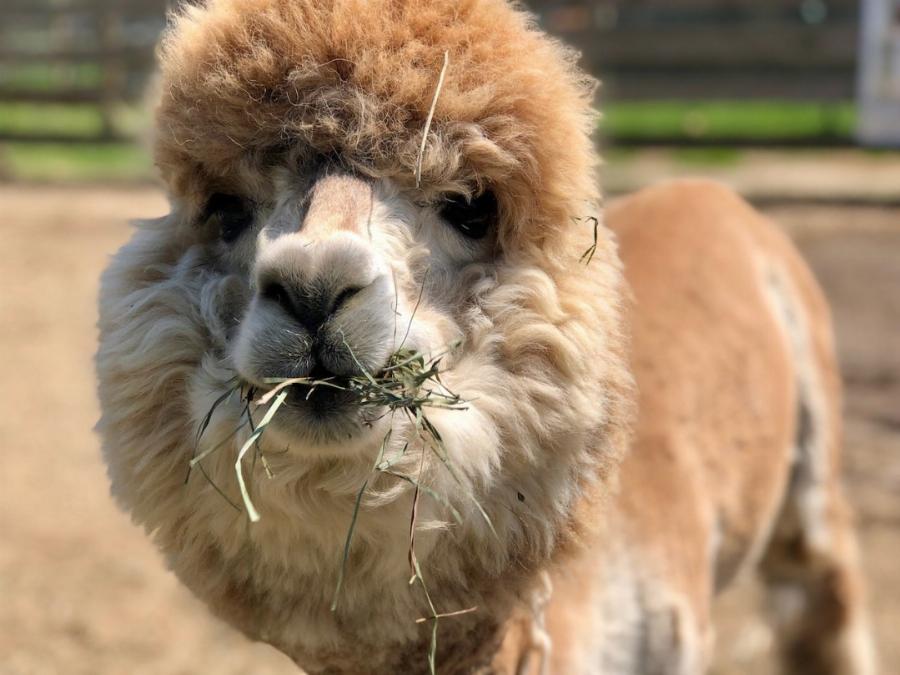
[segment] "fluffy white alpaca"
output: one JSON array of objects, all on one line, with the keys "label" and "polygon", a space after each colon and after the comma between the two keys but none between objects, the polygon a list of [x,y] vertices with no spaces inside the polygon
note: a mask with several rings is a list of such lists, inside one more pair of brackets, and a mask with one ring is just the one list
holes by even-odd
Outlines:
[{"label": "fluffy white alpaca", "polygon": [[[628,339],[621,266],[611,231],[598,220],[590,81],[575,68],[573,55],[538,31],[529,16],[499,0],[332,0],[211,0],[178,16],[163,45],[156,157],[171,196],[171,215],[142,225],[103,275],[98,365],[104,450],[116,499],[148,530],[181,580],[217,613],[252,637],[272,643],[311,673],[414,673],[435,667],[441,672],[698,673],[708,659],[710,597],[742,567],[760,561],[774,586],[803,599],[785,630],[787,654],[830,672],[869,672],[852,541],[836,479],[838,395],[827,314],[819,292],[788,243],[738,199],[715,185],[686,183],[655,189],[613,207],[606,221],[618,234],[634,305]],[[271,378],[312,377],[344,384],[363,373],[380,374],[400,347],[432,357],[443,351],[441,382],[465,402],[464,410],[425,408],[426,421],[361,405],[343,390],[295,387],[241,467],[260,520],[251,524],[234,469],[239,449],[267,411],[240,396],[272,387]],[[358,494],[362,495],[345,566],[342,561]],[[597,246],[588,265],[578,260],[593,241]],[[390,471],[372,469],[377,457],[390,462]],[[411,549],[421,572],[412,584]],[[421,430],[430,423],[442,443]]]}]

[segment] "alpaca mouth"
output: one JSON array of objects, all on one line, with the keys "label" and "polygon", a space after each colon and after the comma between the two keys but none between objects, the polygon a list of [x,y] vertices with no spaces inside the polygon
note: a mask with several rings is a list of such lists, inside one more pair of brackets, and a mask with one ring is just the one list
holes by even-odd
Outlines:
[{"label": "alpaca mouth", "polygon": [[[276,405],[278,409],[271,418],[266,432],[288,443],[297,442],[316,445],[328,445],[353,439],[362,433],[369,425],[366,414],[353,392],[348,390],[299,383],[292,385],[285,390],[283,400],[279,403],[279,398],[274,398],[258,408],[263,416]],[[333,380],[336,386],[340,382]]]},{"label": "alpaca mouth", "polygon": [[257,378],[242,378],[254,393],[250,396],[257,406],[254,416],[259,424],[269,416],[266,425],[284,440],[313,441],[317,444],[327,444],[351,439],[365,430],[380,413],[360,391],[360,382],[365,376],[335,374],[318,362],[306,375],[293,377],[263,378],[261,383]]},{"label": "alpaca mouth", "polygon": [[373,425],[389,411],[401,411],[409,416],[420,418],[426,408],[465,409],[465,402],[457,395],[446,388],[440,377],[440,362],[444,352],[428,358],[416,350],[409,348],[394,353],[378,371],[370,372],[360,365],[359,374],[337,375],[318,363],[302,377],[265,379],[267,391],[257,400],[263,421],[295,437],[328,441],[352,438]]},{"label": "alpaca mouth", "polygon": [[306,412],[314,419],[325,419],[347,414],[360,406],[357,397],[350,387],[350,378],[323,372],[319,373],[314,371],[308,378],[314,383],[297,382],[288,387],[285,405],[288,410],[300,409]]}]

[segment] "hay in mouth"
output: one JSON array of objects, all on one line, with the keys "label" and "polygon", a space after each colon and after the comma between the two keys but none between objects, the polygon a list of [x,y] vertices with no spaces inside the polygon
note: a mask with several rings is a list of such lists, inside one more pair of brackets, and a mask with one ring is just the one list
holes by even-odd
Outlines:
[{"label": "hay in mouth", "polygon": [[[248,425],[252,431],[238,452],[234,467],[245,511],[252,523],[261,519],[251,499],[242,470],[243,460],[255,448],[254,460],[259,459],[270,479],[273,475],[258,442],[293,390],[309,399],[323,388],[343,392],[357,407],[375,411],[378,419],[387,415],[404,414],[413,425],[423,448],[419,474],[414,476],[400,471],[393,465],[396,460],[385,456],[394,425],[385,434],[369,475],[358,491],[343,548],[341,564],[331,606],[333,612],[337,608],[360,506],[370,480],[380,472],[413,485],[414,495],[410,517],[408,559],[410,570],[410,585],[418,582],[421,586],[430,615],[416,619],[417,623],[432,621],[431,642],[428,655],[429,671],[435,673],[438,620],[475,611],[476,607],[441,613],[434,605],[415,553],[416,520],[420,495],[424,493],[444,506],[458,524],[462,522],[461,514],[445,497],[420,481],[426,450],[432,452],[456,481],[460,482],[444,446],[441,435],[425,414],[428,409],[466,410],[466,402],[441,382],[441,360],[449,352],[457,348],[457,343],[429,359],[416,350],[400,348],[390,358],[386,366],[377,374],[370,373],[345,344],[360,374],[349,377],[272,378],[265,382],[273,387],[257,398],[257,389],[235,380],[232,387],[215,401],[198,428],[197,441],[198,445],[217,407],[239,390],[244,404],[241,423],[226,439],[194,456],[190,462],[191,469],[198,468],[217,491],[234,508],[241,510],[211,479],[203,469],[202,460],[223,447]],[[468,495],[495,538],[493,523],[474,495]],[[258,424],[254,422],[250,406],[265,407],[265,412]],[[408,439],[399,455],[404,454],[409,445]]]}]

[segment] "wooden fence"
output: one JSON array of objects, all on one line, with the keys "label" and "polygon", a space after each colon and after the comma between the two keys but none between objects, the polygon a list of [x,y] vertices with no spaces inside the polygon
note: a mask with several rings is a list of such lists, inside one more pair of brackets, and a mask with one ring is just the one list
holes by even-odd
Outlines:
[{"label": "wooden fence", "polygon": [[[603,79],[606,100],[676,99],[776,99],[826,101],[854,99],[859,6],[855,0],[534,0],[528,3],[538,13],[545,27],[582,50],[584,64]],[[121,103],[140,99],[152,68],[154,44],[165,24],[165,11],[176,0],[4,0],[0,20],[0,102],[62,103],[97,106],[103,121],[96,133],[74,137],[57,134],[27,133],[25,140],[116,140],[123,134],[116,126],[114,112]],[[24,135],[1,130],[0,139]]]},{"label": "wooden fence", "polygon": [[0,14],[0,102],[43,104],[78,104],[98,109],[101,125],[92,133],[73,135],[38,132],[19,133],[0,130],[0,139],[51,141],[112,141],[121,139],[122,134],[115,124],[115,112],[123,103],[135,101],[141,97],[153,65],[154,46],[165,24],[166,0],[3,0],[3,10]]},{"label": "wooden fence", "polygon": [[854,99],[859,25],[859,0],[596,0],[592,2],[566,2],[538,0],[531,3],[540,13],[545,27],[581,49],[585,65],[604,80],[609,97],[622,100],[661,99],[774,99],[828,101]]}]

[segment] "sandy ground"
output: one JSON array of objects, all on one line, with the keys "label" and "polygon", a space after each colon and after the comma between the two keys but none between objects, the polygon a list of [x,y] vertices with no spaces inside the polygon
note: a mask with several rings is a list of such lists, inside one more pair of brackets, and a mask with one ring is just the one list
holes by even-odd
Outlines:
[{"label": "sandy ground", "polygon": [[[107,257],[127,238],[126,218],[162,215],[166,206],[156,191],[21,187],[0,185],[0,267],[3,289],[0,293],[0,349],[5,373],[0,398],[0,665],[0,674],[258,674],[297,673],[288,660],[267,647],[251,644],[215,620],[175,582],[145,538],[111,503],[92,425],[98,416],[91,359],[95,346],[95,299],[98,275]],[[782,207],[772,213],[793,233],[819,275],[833,303],[848,390],[846,473],[852,499],[857,507],[876,629],[886,673],[897,672],[900,656],[900,374],[900,210]],[[750,581],[723,598],[717,675],[772,672],[763,656],[770,636],[751,610],[759,601]]]}]

